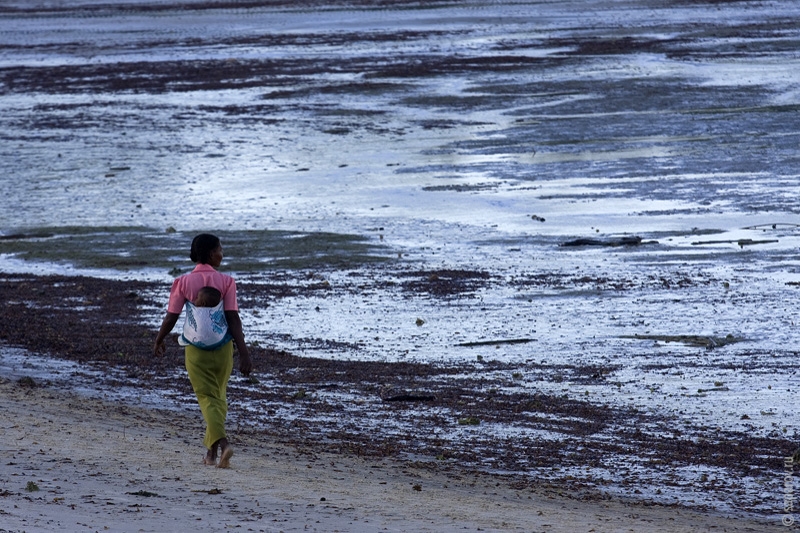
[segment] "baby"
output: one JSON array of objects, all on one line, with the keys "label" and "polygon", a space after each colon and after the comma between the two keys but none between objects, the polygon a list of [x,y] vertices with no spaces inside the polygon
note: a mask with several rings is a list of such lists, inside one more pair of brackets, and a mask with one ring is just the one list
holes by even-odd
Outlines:
[{"label": "baby", "polygon": [[206,286],[200,289],[193,303],[197,307],[215,307],[221,302],[221,294],[219,290],[209,286]]},{"label": "baby", "polygon": [[230,340],[227,323],[221,304],[222,296],[220,291],[210,286],[206,286],[199,289],[194,301],[185,303],[186,315],[183,332],[178,341],[180,345],[185,346],[190,344],[204,350],[215,350]]}]

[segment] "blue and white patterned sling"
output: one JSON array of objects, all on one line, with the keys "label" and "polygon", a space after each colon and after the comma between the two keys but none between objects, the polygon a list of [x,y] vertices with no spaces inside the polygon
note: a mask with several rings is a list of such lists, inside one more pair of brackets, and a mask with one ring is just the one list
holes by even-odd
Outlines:
[{"label": "blue and white patterned sling", "polygon": [[224,312],[223,301],[214,307],[198,307],[187,301],[185,305],[186,315],[183,332],[178,341],[181,346],[191,345],[204,350],[215,350],[230,341],[232,337],[228,332],[228,327]]}]

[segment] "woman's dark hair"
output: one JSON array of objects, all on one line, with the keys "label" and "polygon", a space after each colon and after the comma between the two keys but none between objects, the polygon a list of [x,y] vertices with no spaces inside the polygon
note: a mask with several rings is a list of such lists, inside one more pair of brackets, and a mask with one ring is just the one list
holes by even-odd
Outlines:
[{"label": "woman's dark hair", "polygon": [[211,254],[220,244],[220,239],[214,235],[210,234],[199,234],[192,241],[190,256],[191,261],[195,263],[205,264],[209,264],[211,260]]}]

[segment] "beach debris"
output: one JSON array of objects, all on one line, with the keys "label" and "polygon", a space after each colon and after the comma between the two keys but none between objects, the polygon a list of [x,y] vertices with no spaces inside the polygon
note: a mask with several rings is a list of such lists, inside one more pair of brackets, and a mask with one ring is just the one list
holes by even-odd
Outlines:
[{"label": "beach debris", "polygon": [[704,394],[710,392],[723,392],[731,390],[727,387],[723,386],[720,387],[716,387],[707,389],[699,388],[698,390],[698,394]]},{"label": "beach debris", "polygon": [[300,388],[299,390],[295,392],[292,396],[293,399],[297,400],[301,400],[306,398],[308,394],[307,393],[307,392],[304,388]]},{"label": "beach debris", "polygon": [[492,345],[507,344],[520,344],[532,342],[536,339],[528,338],[513,338],[511,339],[497,339],[481,341],[472,341],[460,343],[455,344],[455,346],[468,347],[472,347]]},{"label": "beach debris", "polygon": [[720,240],[698,241],[692,242],[691,245],[696,246],[704,245],[727,244],[738,244],[742,248],[753,245],[762,244],[777,243],[780,241],[776,239],[757,240],[749,239],[732,239],[730,240]]},{"label": "beach debris", "polygon": [[437,399],[433,393],[424,391],[411,391],[389,386],[384,386],[379,393],[381,400],[385,402],[408,402],[431,401]]},{"label": "beach debris", "polygon": [[496,183],[474,183],[470,184],[452,184],[442,185],[426,186],[421,189],[427,192],[451,191],[456,192],[472,192],[497,189],[499,185]]},{"label": "beach debris", "polygon": [[741,229],[750,230],[763,229],[761,230],[770,229],[776,229],[779,227],[800,227],[800,224],[792,223],[769,223],[765,224],[761,224],[748,226]]},{"label": "beach debris", "polygon": [[416,491],[421,491],[422,489],[421,485],[419,484],[414,484],[412,487],[413,490]]},{"label": "beach debris", "polygon": [[27,388],[34,388],[38,386],[38,385],[32,377],[27,376],[23,376],[17,380],[17,384],[22,387]]},{"label": "beach debris", "polygon": [[481,422],[480,419],[474,416],[469,416],[467,417],[459,418],[458,420],[458,424],[461,425],[480,425]]},{"label": "beach debris", "polygon": [[417,326],[421,327],[421,326],[425,324],[425,322],[423,319],[419,318],[417,318],[415,322]]},{"label": "beach debris", "polygon": [[572,240],[561,244],[560,246],[565,247],[598,246],[616,247],[621,246],[636,246],[646,244],[657,244],[658,241],[644,241],[640,236],[623,236],[623,237],[608,239],[581,238]]},{"label": "beach debris", "polygon": [[385,402],[413,402],[432,401],[436,399],[435,395],[423,393],[400,393],[396,394],[387,396],[380,398]]},{"label": "beach debris", "polygon": [[160,496],[156,493],[144,490],[138,490],[140,491],[132,492],[128,492],[125,494],[144,497],[158,497]]},{"label": "beach debris", "polygon": [[203,493],[211,495],[216,495],[221,494],[223,493],[222,489],[216,488],[212,488],[214,489],[196,489],[192,490],[192,492],[199,493]]},{"label": "beach debris", "polygon": [[532,220],[541,222],[545,222],[545,218],[537,215],[531,215]]},{"label": "beach debris", "polygon": [[708,349],[712,349],[744,340],[733,335],[729,334],[724,337],[719,337],[696,335],[664,335],[642,334],[635,334],[633,335],[623,335],[619,338],[660,341],[668,343],[671,342],[676,342],[691,346],[704,347]]},{"label": "beach debris", "polygon": [[34,482],[32,481],[28,481],[25,490],[28,492],[36,492],[40,490],[39,486]]}]

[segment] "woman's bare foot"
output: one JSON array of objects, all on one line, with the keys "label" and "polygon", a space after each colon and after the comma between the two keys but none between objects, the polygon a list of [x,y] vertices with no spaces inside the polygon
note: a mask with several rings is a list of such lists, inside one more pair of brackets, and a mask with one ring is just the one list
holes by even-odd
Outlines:
[{"label": "woman's bare foot", "polygon": [[220,457],[216,468],[229,468],[230,464],[230,460],[233,455],[233,450],[227,441],[227,439],[220,439],[219,443],[220,447]]},{"label": "woman's bare foot", "polygon": [[209,450],[203,459],[203,464],[209,466],[215,466],[216,464],[216,456],[214,453],[213,455],[211,450]]},{"label": "woman's bare foot", "polygon": [[215,466],[217,462],[217,456],[219,441],[213,445],[207,452],[203,459],[203,464],[209,466]]}]

